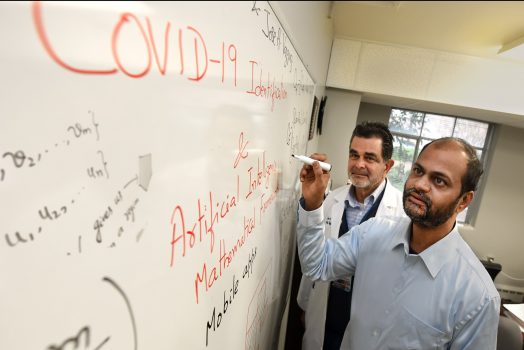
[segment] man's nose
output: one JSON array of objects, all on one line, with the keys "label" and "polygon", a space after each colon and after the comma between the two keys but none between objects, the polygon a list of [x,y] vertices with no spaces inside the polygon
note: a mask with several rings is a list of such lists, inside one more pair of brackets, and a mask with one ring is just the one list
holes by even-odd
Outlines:
[{"label": "man's nose", "polygon": [[426,193],[430,191],[430,179],[426,176],[422,176],[420,177],[415,179],[414,188],[421,192],[425,192]]},{"label": "man's nose", "polygon": [[363,158],[360,158],[355,161],[355,166],[359,168],[364,168],[365,166],[365,162]]}]

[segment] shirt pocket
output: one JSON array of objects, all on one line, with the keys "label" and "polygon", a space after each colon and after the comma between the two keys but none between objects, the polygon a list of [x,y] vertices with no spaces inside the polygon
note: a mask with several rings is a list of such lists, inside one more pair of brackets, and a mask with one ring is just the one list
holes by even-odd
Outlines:
[{"label": "shirt pocket", "polygon": [[393,321],[397,324],[391,338],[393,341],[388,344],[388,349],[417,350],[436,350],[445,349],[445,342],[447,338],[445,333],[433,327],[419,318],[403,307],[402,306],[399,315],[399,319]]}]

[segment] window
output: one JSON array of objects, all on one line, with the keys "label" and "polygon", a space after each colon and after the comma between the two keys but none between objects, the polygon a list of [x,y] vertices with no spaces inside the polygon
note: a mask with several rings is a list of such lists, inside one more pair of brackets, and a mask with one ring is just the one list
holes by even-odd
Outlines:
[{"label": "window", "polygon": [[[394,186],[402,191],[406,180],[411,170],[412,164],[423,147],[434,139],[451,136],[461,138],[467,141],[476,149],[478,157],[485,168],[487,150],[493,127],[488,123],[462,118],[427,113],[393,108],[391,112],[389,122],[389,127],[393,136],[393,157],[395,164],[387,176]],[[478,194],[472,204],[456,218],[460,223],[472,223],[473,219],[474,203],[480,200]]]}]

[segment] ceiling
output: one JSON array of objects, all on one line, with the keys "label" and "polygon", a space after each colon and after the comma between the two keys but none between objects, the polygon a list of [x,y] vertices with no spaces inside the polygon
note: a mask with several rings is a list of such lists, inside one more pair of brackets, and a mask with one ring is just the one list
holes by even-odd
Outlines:
[{"label": "ceiling", "polygon": [[[508,60],[524,65],[524,59],[518,60],[502,57],[497,54],[503,45],[524,37],[524,1],[515,2],[507,1],[405,1],[332,1],[329,12],[334,24],[334,37],[339,38],[349,38],[415,47],[502,60]],[[524,118],[514,115],[492,112],[486,117],[486,111],[443,105],[422,101],[407,100],[390,96],[382,96],[371,94],[363,94],[362,101],[422,110],[429,110],[436,113],[460,114],[484,120],[495,118],[513,126],[524,127]]]},{"label": "ceiling", "polygon": [[330,14],[333,19],[335,36],[391,43],[483,57],[496,58],[498,51],[503,44],[511,42],[524,36],[524,1],[379,1],[333,1]]}]

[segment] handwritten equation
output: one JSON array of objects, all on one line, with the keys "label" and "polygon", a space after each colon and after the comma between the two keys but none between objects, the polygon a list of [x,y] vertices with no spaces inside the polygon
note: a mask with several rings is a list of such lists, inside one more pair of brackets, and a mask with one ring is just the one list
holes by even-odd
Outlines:
[{"label": "handwritten equation", "polygon": [[[69,198],[63,199],[53,199],[53,203],[42,203],[33,217],[32,222],[38,222],[32,230],[19,230],[4,233],[4,242],[8,247],[13,248],[32,243],[49,235],[46,231],[55,231],[55,222],[59,222],[76,210],[76,216],[79,210],[85,210],[82,198],[88,190],[93,190],[97,185],[97,181],[105,181],[110,179],[110,163],[103,150],[99,148],[98,143],[101,139],[101,124],[96,120],[94,111],[90,110],[86,113],[89,121],[78,121],[64,127],[64,134],[59,140],[51,143],[51,147],[44,147],[34,156],[28,156],[29,152],[21,150],[3,152],[3,161],[14,166],[9,172],[22,171],[26,168],[45,167],[39,171],[45,171],[46,167],[45,162],[46,157],[54,153],[61,157],[77,151],[71,148],[78,142],[83,142],[83,148],[89,145],[93,146],[96,161],[85,166],[83,172],[85,179],[85,185],[81,186],[75,193],[71,193]],[[104,229],[108,222],[115,219],[115,215],[121,216],[117,221],[135,224],[137,209],[140,202],[140,196],[129,199],[127,193],[133,184],[139,186],[146,192],[151,176],[151,155],[139,157],[136,176],[123,182],[122,187],[116,190],[112,203],[105,206],[93,221],[91,237],[99,244],[103,242],[103,235]],[[106,247],[116,247],[115,240],[123,236],[126,224],[120,224],[113,236],[113,241]],[[77,253],[82,253],[82,234],[78,234]],[[145,226],[138,231],[141,236]],[[58,172],[54,177],[59,178]]]}]

